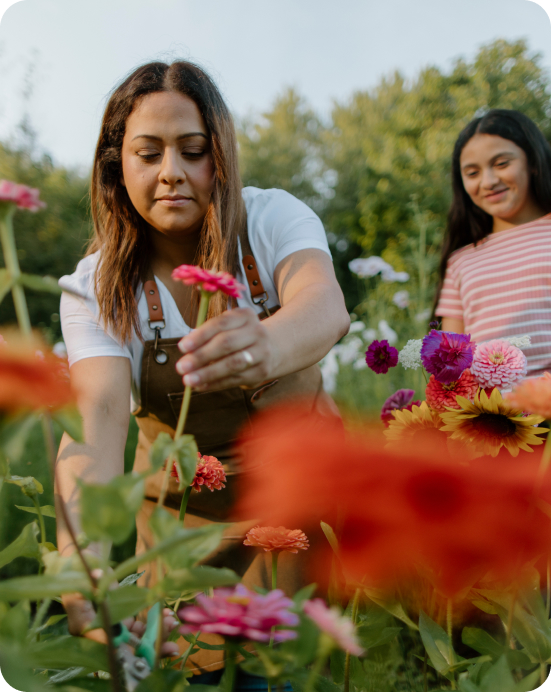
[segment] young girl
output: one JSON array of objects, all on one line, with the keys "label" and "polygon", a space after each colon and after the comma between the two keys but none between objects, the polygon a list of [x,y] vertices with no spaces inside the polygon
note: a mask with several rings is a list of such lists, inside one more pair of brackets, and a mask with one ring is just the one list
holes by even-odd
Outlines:
[{"label": "young girl", "polygon": [[452,164],[453,196],[443,248],[440,269],[441,280],[436,302],[435,315],[442,317],[442,330],[470,334],[474,341],[481,342],[496,338],[526,335],[531,336],[531,345],[525,349],[528,363],[528,376],[539,376],[551,366],[551,148],[538,128],[528,117],[517,111],[495,109],[469,123],[459,136],[454,148]]},{"label": "young girl", "polygon": [[[61,321],[69,358],[71,379],[84,423],[85,445],[63,436],[58,460],[59,492],[68,505],[78,534],[76,478],[100,484],[123,472],[123,455],[131,410],[140,428],[135,470],[148,467],[148,449],[160,431],[174,432],[185,384],[195,387],[185,431],[195,435],[201,454],[215,456],[226,465],[227,489],[191,495],[185,526],[196,527],[212,521],[231,521],[236,466],[231,444],[256,409],[296,397],[309,398],[313,407],[333,413],[333,404],[322,388],[319,361],[348,329],[349,320],[341,291],[336,281],[322,223],[306,205],[282,190],[241,189],[234,122],[218,90],[206,73],[190,62],[153,63],[138,68],[114,91],[106,107],[94,160],[91,194],[95,235],[90,251],[71,276],[62,277],[60,284],[82,296],[62,295]],[[198,307],[197,292],[171,279],[172,269],[185,263],[233,273],[248,289],[232,310],[220,294],[212,298],[208,322],[193,332]],[[268,556],[242,546],[244,534],[255,521],[233,525],[210,563],[235,569],[246,584],[268,587]],[[137,519],[139,553],[153,542],[147,522],[159,495],[162,472],[148,479],[145,504]],[[94,614],[82,599],[65,598],[71,632],[80,633]],[[203,650],[190,661],[195,674],[222,668],[224,652]],[[292,591],[299,582],[294,554],[280,573],[282,588]],[[176,482],[171,482],[165,506],[177,517],[180,500]],[[74,549],[64,526],[59,527],[59,550],[66,555]]]}]

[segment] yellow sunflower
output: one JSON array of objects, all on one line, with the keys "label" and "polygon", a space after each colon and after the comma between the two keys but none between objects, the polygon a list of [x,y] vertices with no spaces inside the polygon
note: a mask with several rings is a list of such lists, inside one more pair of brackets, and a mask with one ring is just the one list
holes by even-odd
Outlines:
[{"label": "yellow sunflower", "polygon": [[465,441],[474,445],[479,453],[495,457],[503,445],[513,457],[518,455],[520,449],[531,452],[531,446],[541,445],[544,441],[538,436],[547,434],[547,429],[534,427],[544,420],[543,416],[531,415],[523,417],[520,409],[514,408],[504,401],[498,389],[494,388],[489,398],[484,390],[478,390],[473,403],[461,396],[457,396],[456,401],[461,406],[460,410],[447,408],[447,412],[441,413],[440,417],[445,424],[440,430],[452,433],[451,438]]},{"label": "yellow sunflower", "polygon": [[439,430],[442,424],[439,414],[431,409],[424,400],[419,406],[413,405],[411,411],[405,409],[392,411],[395,420],[389,421],[389,427],[384,430],[384,434],[391,444],[409,442],[416,438],[418,433],[422,433],[424,441],[433,433],[437,434],[439,439],[442,439],[442,434]]}]

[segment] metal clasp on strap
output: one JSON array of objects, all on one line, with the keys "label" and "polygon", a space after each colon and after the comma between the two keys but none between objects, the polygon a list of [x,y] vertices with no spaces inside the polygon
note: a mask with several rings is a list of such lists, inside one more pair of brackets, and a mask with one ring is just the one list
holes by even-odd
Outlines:
[{"label": "metal clasp on strap", "polygon": [[159,364],[165,364],[168,360],[168,355],[166,351],[158,347],[158,342],[161,337],[160,333],[161,329],[164,329],[166,325],[164,320],[154,321],[150,319],[148,320],[149,328],[155,332],[154,356],[154,360]]},{"label": "metal clasp on strap", "polygon": [[272,316],[269,310],[266,305],[266,304],[268,300],[268,295],[266,291],[265,291],[261,294],[262,298],[261,296],[257,301],[253,296],[252,300],[255,305],[260,305],[264,311],[267,317],[268,317]]}]

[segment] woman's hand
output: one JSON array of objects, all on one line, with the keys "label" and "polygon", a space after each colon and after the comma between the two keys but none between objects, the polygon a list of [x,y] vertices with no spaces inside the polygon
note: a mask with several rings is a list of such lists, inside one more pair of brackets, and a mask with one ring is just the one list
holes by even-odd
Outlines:
[{"label": "woman's hand", "polygon": [[179,342],[179,348],[185,355],[177,362],[176,371],[183,376],[183,383],[199,391],[209,391],[239,386],[252,387],[269,379],[273,370],[276,357],[275,350],[269,339],[268,331],[251,308],[236,308],[209,320]]}]

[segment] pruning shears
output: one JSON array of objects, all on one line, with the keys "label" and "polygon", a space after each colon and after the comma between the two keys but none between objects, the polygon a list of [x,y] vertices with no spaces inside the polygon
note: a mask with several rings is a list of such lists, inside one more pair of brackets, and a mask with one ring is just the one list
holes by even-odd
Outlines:
[{"label": "pruning shears", "polygon": [[155,648],[161,612],[161,603],[156,603],[148,612],[146,629],[141,639],[137,637],[121,622],[113,626],[114,644],[117,649],[118,656],[123,672],[128,692],[133,692],[141,680],[147,677],[153,669],[155,664]]}]

